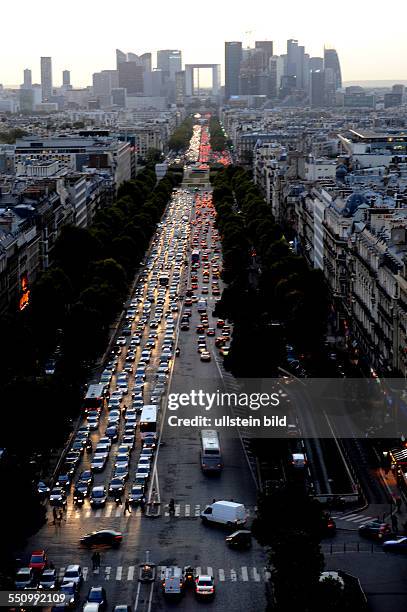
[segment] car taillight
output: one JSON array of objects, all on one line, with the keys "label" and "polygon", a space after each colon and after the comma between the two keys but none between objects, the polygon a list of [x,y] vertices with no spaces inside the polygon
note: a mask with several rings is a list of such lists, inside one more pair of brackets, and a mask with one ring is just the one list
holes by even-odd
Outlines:
[{"label": "car taillight", "polygon": [[117,540],[121,540],[122,538],[122,536],[120,535],[116,535],[115,538]]}]

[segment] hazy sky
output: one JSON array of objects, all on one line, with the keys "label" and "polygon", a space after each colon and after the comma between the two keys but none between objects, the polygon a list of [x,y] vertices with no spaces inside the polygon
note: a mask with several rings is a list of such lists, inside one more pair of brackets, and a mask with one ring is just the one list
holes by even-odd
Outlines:
[{"label": "hazy sky", "polygon": [[340,57],[344,80],[371,79],[407,79],[406,0],[395,0],[385,3],[381,0],[241,0],[207,0],[203,2],[156,0],[63,0],[59,2],[52,0],[2,1],[1,15],[2,29],[0,40],[0,84],[19,84],[22,80],[23,68],[32,68],[34,82],[39,82],[40,55],[52,55],[53,61],[54,85],[61,83],[61,70],[71,69],[71,81],[74,86],[91,84],[92,72],[115,67],[115,48],[140,53],[161,48],[180,48],[185,63],[224,63],[224,40],[242,40],[246,45],[257,39],[274,40],[276,54],[285,52],[286,38],[297,38],[311,55],[322,55],[324,43],[337,48]]}]

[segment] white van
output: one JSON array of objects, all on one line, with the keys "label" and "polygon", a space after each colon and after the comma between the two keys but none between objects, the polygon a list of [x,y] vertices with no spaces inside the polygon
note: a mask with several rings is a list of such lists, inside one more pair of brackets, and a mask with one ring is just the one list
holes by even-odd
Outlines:
[{"label": "white van", "polygon": [[247,513],[244,505],[243,504],[230,501],[217,501],[207,506],[201,513],[201,518],[204,524],[213,523],[235,526],[244,525],[247,521]]}]

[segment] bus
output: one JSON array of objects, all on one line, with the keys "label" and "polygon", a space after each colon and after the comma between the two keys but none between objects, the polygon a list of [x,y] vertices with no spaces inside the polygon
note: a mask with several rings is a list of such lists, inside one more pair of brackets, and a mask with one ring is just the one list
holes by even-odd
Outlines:
[{"label": "bus", "polygon": [[192,249],[191,259],[191,263],[193,264],[198,263],[199,265],[200,259],[200,253],[199,249],[194,249],[193,251]]},{"label": "bus", "polygon": [[83,404],[84,411],[87,412],[90,410],[100,409],[101,410],[103,409],[106,403],[107,399],[107,394],[106,389],[107,385],[99,383],[100,384],[93,384],[89,385]]},{"label": "bus", "polygon": [[201,468],[204,473],[219,473],[223,467],[222,457],[218,432],[215,430],[201,430],[200,436],[201,438],[201,452],[200,456],[201,462]]},{"label": "bus", "polygon": [[157,405],[144,405],[141,412],[140,421],[140,431],[141,439],[145,438],[147,434],[156,434],[157,430]]}]

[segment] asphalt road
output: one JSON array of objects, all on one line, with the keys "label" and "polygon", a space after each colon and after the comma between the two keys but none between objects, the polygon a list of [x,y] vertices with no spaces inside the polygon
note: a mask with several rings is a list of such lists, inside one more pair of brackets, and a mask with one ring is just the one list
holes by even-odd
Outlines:
[{"label": "asphalt road", "polygon": [[[236,430],[222,432],[221,438],[225,467],[220,477],[208,477],[202,474],[199,461],[199,427],[188,430],[168,426],[162,409],[162,443],[158,450],[156,469],[150,482],[160,495],[159,516],[152,518],[143,514],[139,508],[127,513],[110,498],[104,508],[93,510],[87,500],[83,508],[78,509],[73,506],[72,492],[68,497],[67,511],[61,525],[53,525],[51,507],[48,513],[48,523],[31,538],[25,551],[20,554],[23,564],[27,561],[32,550],[44,548],[61,578],[67,564],[80,563],[84,574],[79,607],[83,605],[89,587],[99,585],[106,589],[109,609],[121,604],[130,605],[135,612],[170,609],[174,606],[163,599],[158,578],[152,586],[138,583],[138,565],[147,557],[161,567],[171,565],[192,565],[200,572],[214,574],[217,593],[213,601],[203,603],[196,601],[191,591],[177,605],[182,610],[197,610],[202,605],[211,610],[262,610],[265,606],[265,554],[256,544],[247,552],[237,552],[226,547],[224,530],[204,526],[199,517],[200,511],[215,498],[243,502],[253,517],[256,501],[256,488]],[[195,328],[199,318],[194,304],[190,332],[180,332],[179,341],[181,357],[173,359],[168,392],[179,393],[194,389],[212,392],[222,388],[221,371],[213,358],[218,352],[211,337],[207,343],[213,359],[207,363],[201,362],[198,355]],[[174,263],[168,255],[169,240],[179,244],[183,237],[176,237],[176,231],[185,213],[194,216],[193,197],[178,191],[158,239],[153,245],[170,275],[170,284],[174,277]],[[124,533],[121,548],[101,550],[101,567],[96,572],[92,570],[91,557],[92,552],[79,546],[79,538],[86,533],[105,528],[111,528]],[[157,330],[157,340],[147,372],[145,391],[146,402],[154,384],[165,328],[165,318]],[[106,468],[95,476],[94,484],[108,485],[113,468],[117,442],[112,448]],[[136,446],[131,455],[129,484],[136,465],[141,443],[137,432]],[[90,435],[94,446],[103,434],[108,417],[105,413],[101,418],[98,430]],[[117,374],[124,368],[129,339],[126,346],[118,350]],[[178,290],[181,294],[187,282],[188,267],[182,265]],[[84,453],[75,477],[90,465],[91,456]],[[139,311],[133,322],[133,333],[140,318],[146,294],[144,285]],[[169,516],[166,506],[170,498],[176,499],[175,516]],[[213,297],[208,295],[208,310],[210,324],[215,323],[211,316]],[[180,312],[173,312],[176,337]],[[178,416],[188,416],[188,407],[176,411]],[[151,330],[147,325],[143,335],[142,346]],[[149,271],[146,283],[151,282],[154,266]],[[200,269],[198,294],[202,285],[202,269]],[[168,310],[170,300],[166,297],[164,312]],[[126,395],[121,407],[130,402]],[[213,415],[225,413],[220,407]],[[115,388],[116,380],[113,376],[111,390]],[[212,239],[209,231],[208,242]]]}]

